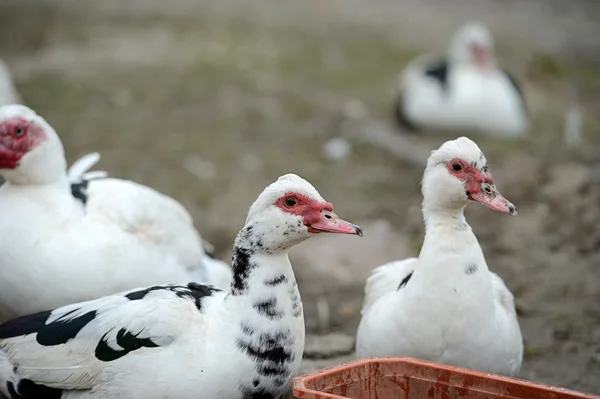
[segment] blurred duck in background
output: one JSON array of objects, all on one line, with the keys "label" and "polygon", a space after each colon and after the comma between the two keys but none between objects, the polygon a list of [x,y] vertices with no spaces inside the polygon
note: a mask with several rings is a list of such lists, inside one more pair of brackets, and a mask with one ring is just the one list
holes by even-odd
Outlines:
[{"label": "blurred duck in background", "polygon": [[506,71],[499,67],[495,57],[493,40],[487,28],[481,23],[472,22],[464,25],[454,34],[449,47],[447,58],[441,60],[430,55],[423,55],[411,62],[401,74],[398,94],[394,104],[395,118],[401,128],[411,131],[452,131],[463,130],[510,139],[518,138],[525,134],[528,127],[528,119],[525,101],[519,85]]},{"label": "blurred duck in background", "polygon": [[15,87],[12,76],[8,67],[0,58],[0,106],[12,104],[22,104],[22,99]]},{"label": "blurred duck in background", "polygon": [[99,159],[99,154],[90,154],[77,161],[68,172],[62,142],[53,128],[30,108],[22,105],[8,105],[0,108],[0,174],[7,182],[0,187],[0,306],[0,321],[76,302],[93,299],[128,289],[146,285],[192,281],[228,288],[232,278],[230,266],[208,256],[190,215],[178,202],[148,187],[129,181],[107,177],[103,171],[87,172]]},{"label": "blurred duck in background", "polygon": [[498,275],[490,271],[481,248],[475,235],[465,219],[464,210],[470,202],[478,202],[495,211],[516,215],[518,209],[500,194],[495,186],[484,155],[472,140],[462,137],[445,143],[429,157],[422,182],[423,201],[422,206],[426,234],[419,257],[392,262],[376,268],[367,280],[361,321],[357,332],[356,351],[359,356],[407,356],[489,372],[513,376],[520,371],[523,353],[523,342],[512,294]]}]

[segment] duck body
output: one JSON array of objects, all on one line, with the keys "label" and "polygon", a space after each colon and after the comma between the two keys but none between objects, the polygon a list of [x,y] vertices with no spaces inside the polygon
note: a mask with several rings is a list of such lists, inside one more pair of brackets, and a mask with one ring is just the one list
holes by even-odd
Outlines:
[{"label": "duck body", "polygon": [[[451,66],[446,61],[422,71],[420,76],[406,85],[397,105],[405,120],[404,127],[409,123],[412,130],[416,128],[433,131],[468,130],[486,134],[500,134],[507,138],[519,137],[526,130],[528,122],[523,107],[523,101],[520,92],[512,79],[506,72],[497,69],[484,74],[471,66]],[[440,80],[440,75],[431,75],[442,68],[446,69],[445,81]]]},{"label": "duck body", "polygon": [[[108,177],[101,171],[87,171],[98,159],[98,154],[91,154],[76,162],[67,173],[62,144],[56,133],[44,119],[25,106],[11,105],[0,108],[0,173],[8,180],[0,188],[0,321],[19,316],[115,293],[143,285],[198,281],[227,289],[231,280],[231,270],[227,264],[210,259],[204,251],[201,237],[194,227],[192,217],[178,202],[148,187],[132,182]],[[196,280],[203,276],[215,277],[214,280]],[[219,272],[205,271],[218,267]]]},{"label": "duck body", "polygon": [[[256,293],[248,293],[255,298],[232,296],[223,291],[200,285],[160,286],[133,290],[117,295],[58,309],[49,314],[50,319],[66,320],[56,337],[49,337],[61,322],[50,322],[33,334],[0,340],[5,363],[10,355],[16,356],[11,360],[22,368],[18,375],[9,375],[5,389],[10,398],[157,398],[187,399],[193,397],[220,398],[244,398],[259,394],[266,398],[279,398],[287,392],[293,378],[298,372],[304,346],[304,327],[303,316],[292,273],[287,283]],[[277,299],[282,318],[271,320],[257,313],[255,304],[260,302],[262,294]],[[61,344],[68,333],[81,327],[75,339]],[[79,320],[94,312],[94,318],[85,325]],[[12,328],[10,324],[0,329],[0,337]],[[35,382],[38,386],[34,388],[27,380]]]},{"label": "duck body", "polygon": [[292,246],[323,231],[362,235],[360,228],[340,219],[309,183],[295,175],[285,175],[265,189],[250,209],[246,223],[237,236],[233,249],[233,276],[228,291],[195,283],[149,286],[16,319],[0,324],[0,393],[12,399],[48,398],[53,399],[99,399],[114,398],[187,399],[195,397],[233,399],[259,398],[279,399],[289,391],[293,377],[298,373],[304,347],[305,334],[302,303],[288,254]]},{"label": "duck body", "polygon": [[[364,310],[357,338],[357,353],[361,356],[408,356],[490,372],[513,375],[520,369],[523,348],[521,334],[516,318],[512,296],[498,276],[490,272],[475,236],[466,224],[461,226],[440,228],[439,234],[430,234],[432,245],[423,257],[391,264],[385,273],[376,277],[393,280],[396,284],[370,307]],[[448,232],[454,237],[451,243],[447,241]],[[399,285],[407,278],[404,286]]]},{"label": "duck body", "polygon": [[[474,164],[473,168],[485,168],[485,158],[478,159],[478,151],[471,157],[457,152],[431,161],[423,181],[424,198],[423,211],[426,222],[426,235],[419,257],[386,264],[374,270],[367,282],[361,320],[357,334],[356,352],[360,356],[407,356],[484,371],[514,376],[520,369],[523,351],[523,342],[516,314],[513,296],[500,278],[489,270],[478,240],[464,218],[460,195],[465,195],[465,188],[454,184],[442,160],[447,158],[454,165],[456,159],[462,159],[465,165]],[[515,208],[490,186],[489,198],[480,199],[483,204],[512,213]],[[455,189],[456,195],[446,209],[442,199],[427,198],[434,194],[451,193]],[[464,176],[472,196],[479,196],[474,185],[480,185],[479,180],[470,183],[471,176]],[[491,181],[491,175],[485,172],[482,178]]]},{"label": "duck body", "polygon": [[192,227],[192,222],[186,211],[175,201],[147,187],[130,182],[109,178],[90,181],[87,187],[87,200],[85,204],[72,195],[68,180],[62,179],[50,185],[15,185],[7,183],[0,187],[0,237],[0,252],[4,267],[0,267],[0,316],[4,319],[82,300],[87,300],[131,288],[133,284],[147,285],[189,280],[189,275],[195,268],[202,267],[203,253],[199,236]]},{"label": "duck body", "polygon": [[528,128],[528,117],[522,92],[516,80],[507,72],[495,64],[490,34],[484,26],[475,24],[463,27],[454,37],[449,56],[439,60],[429,55],[422,56],[411,62],[401,74],[398,97],[395,104],[396,120],[402,127],[412,131],[422,130],[439,132],[464,130],[507,138],[521,137]]}]

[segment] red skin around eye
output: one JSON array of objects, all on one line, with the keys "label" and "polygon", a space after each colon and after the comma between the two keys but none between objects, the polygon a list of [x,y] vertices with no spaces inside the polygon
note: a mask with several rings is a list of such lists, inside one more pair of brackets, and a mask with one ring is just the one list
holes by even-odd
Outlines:
[{"label": "red skin around eye", "polygon": [[[23,156],[37,146],[45,137],[45,135],[42,128],[33,124],[21,117],[14,117],[0,124],[0,169],[14,169],[18,166],[19,162]],[[24,134],[17,135],[18,129],[22,129]]]},{"label": "red skin around eye", "polygon": [[[300,216],[302,216],[305,224],[309,225],[318,222],[321,218],[321,211],[327,211],[332,212],[333,208],[332,204],[328,202],[321,202],[310,198],[302,194],[291,192],[290,191],[276,201],[275,205],[285,212]],[[296,201],[295,205],[290,207],[286,205],[286,198],[293,197]]]},{"label": "red skin around eye", "polygon": [[[481,189],[481,184],[485,182],[494,185],[492,176],[489,171],[485,173],[480,170],[479,168],[472,166],[465,161],[461,159],[456,158],[447,163],[447,168],[448,172],[463,181],[465,185],[465,190],[471,193],[478,193]],[[453,171],[452,165],[456,163],[461,164],[462,168],[459,172]]]}]

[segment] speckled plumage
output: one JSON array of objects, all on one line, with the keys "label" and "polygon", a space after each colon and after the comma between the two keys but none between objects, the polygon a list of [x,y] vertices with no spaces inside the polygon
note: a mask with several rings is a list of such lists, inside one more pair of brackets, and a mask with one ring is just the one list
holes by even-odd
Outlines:
[{"label": "speckled plumage", "polygon": [[275,204],[276,199],[290,192],[297,192],[319,202],[324,202],[309,183],[294,175],[286,175],[265,190],[253,205],[251,213],[236,239],[233,250],[233,278],[228,292],[198,284],[160,285],[137,289],[87,302],[70,305],[55,310],[14,320],[0,325],[0,391],[17,399],[33,393],[59,399],[103,399],[107,398],[186,399],[197,397],[231,399],[280,399],[290,388],[292,379],[298,372],[303,353],[305,336],[302,304],[288,254],[292,246],[316,234],[308,230],[305,217],[284,211]]}]

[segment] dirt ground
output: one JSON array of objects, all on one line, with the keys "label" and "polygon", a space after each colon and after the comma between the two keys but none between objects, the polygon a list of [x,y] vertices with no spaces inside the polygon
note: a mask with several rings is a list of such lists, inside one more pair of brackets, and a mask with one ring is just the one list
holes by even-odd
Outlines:
[{"label": "dirt ground", "polygon": [[[218,257],[229,258],[231,243],[257,193],[282,173],[295,172],[310,180],[335,207],[338,214],[363,226],[365,238],[325,237],[300,245],[292,254],[305,306],[307,330],[313,334],[339,332],[354,335],[358,322],[364,282],[370,270],[383,262],[417,254],[423,237],[419,183],[427,153],[449,137],[405,135],[394,131],[389,116],[397,74],[409,59],[423,51],[441,51],[449,35],[459,24],[472,19],[483,20],[492,29],[501,62],[523,80],[534,126],[526,139],[510,143],[474,137],[486,155],[500,191],[520,208],[515,219],[472,204],[466,214],[480,241],[491,269],[501,275],[515,295],[526,347],[522,378],[600,394],[600,39],[600,4],[593,1],[459,1],[359,0],[197,1],[106,0],[102,2],[5,0],[0,3],[0,55],[12,69],[25,102],[47,118],[62,137],[69,162],[92,150],[102,153],[101,168],[117,176],[145,183],[180,200],[192,213],[203,236],[216,246]],[[562,141],[564,113],[576,107],[583,117],[583,144],[567,149]],[[348,157],[337,162],[324,156],[323,143],[334,137],[348,138],[352,151]]]}]

